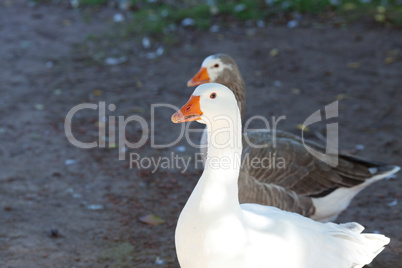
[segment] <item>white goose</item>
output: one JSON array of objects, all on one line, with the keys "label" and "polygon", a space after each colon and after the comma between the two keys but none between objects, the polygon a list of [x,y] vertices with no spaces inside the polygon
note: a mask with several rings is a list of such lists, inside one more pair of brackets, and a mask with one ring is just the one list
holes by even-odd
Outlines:
[{"label": "white goose", "polygon": [[[285,168],[276,169],[259,167],[255,168],[251,165],[243,165],[240,171],[239,180],[239,197],[240,203],[255,203],[274,206],[287,211],[295,212],[322,222],[332,221],[336,219],[341,212],[346,209],[353,198],[362,190],[373,183],[396,173],[400,168],[393,165],[367,161],[350,155],[339,155],[339,164],[335,167],[326,164],[309,153],[300,138],[290,133],[277,130],[275,148],[273,144],[272,132],[265,130],[246,132],[243,137],[243,159],[246,154],[252,159],[266,159],[275,154],[277,159],[284,158],[286,163]],[[216,54],[208,57],[204,60],[198,73],[188,81],[188,86],[195,86],[205,83],[214,82],[222,84],[231,89],[235,96],[243,119],[245,109],[246,97],[245,85],[236,62],[227,54]],[[201,139],[201,153],[206,154],[207,135],[205,130]],[[311,141],[305,141],[308,145],[318,151],[325,152],[325,148]],[[245,136],[254,144],[267,146],[264,148],[254,148],[248,145]]]},{"label": "white goose", "polygon": [[196,121],[206,124],[208,129],[208,155],[204,171],[181,213],[177,224],[175,236],[176,249],[180,266],[184,268],[251,268],[274,267],[297,268],[341,268],[362,267],[372,261],[374,257],[382,251],[385,245],[389,243],[389,238],[379,234],[362,234],[363,227],[357,223],[336,224],[332,223],[321,223],[294,213],[288,212],[272,207],[253,204],[239,204],[237,179],[238,179],[242,149],[241,118],[234,94],[226,87],[219,84],[212,83],[198,86],[187,103],[176,113],[172,116],[172,121],[176,123],[190,121]]}]

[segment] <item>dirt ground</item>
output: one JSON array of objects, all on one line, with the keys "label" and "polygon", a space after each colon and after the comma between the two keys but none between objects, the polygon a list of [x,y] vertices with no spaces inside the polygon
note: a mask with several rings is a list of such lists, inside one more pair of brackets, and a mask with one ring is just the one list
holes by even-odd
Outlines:
[{"label": "dirt ground", "polygon": [[[153,59],[151,53],[162,45],[151,41],[151,48],[143,49],[140,35],[117,41],[111,33],[121,28],[113,20],[116,9],[106,8],[96,12],[68,8],[64,5],[47,5],[30,7],[25,1],[0,0],[0,89],[0,267],[178,267],[174,245],[174,231],[178,215],[201,173],[192,160],[190,169],[159,169],[154,173],[148,169],[130,168],[129,153],[137,153],[144,157],[160,157],[174,155],[192,158],[197,151],[183,139],[170,149],[154,149],[150,144],[152,137],[157,144],[172,141],[178,136],[180,126],[171,123],[172,108],[156,108],[154,129],[149,131],[147,144],[137,149],[128,149],[125,160],[119,160],[119,148],[80,149],[74,146],[66,139],[64,120],[69,110],[80,103],[115,104],[115,112],[107,111],[106,116],[123,116],[139,115],[151,123],[151,104],[166,103],[181,106],[186,102],[193,90],[186,87],[186,82],[198,69],[203,59],[210,54],[220,52],[228,53],[237,61],[246,81],[248,98],[246,117],[258,114],[266,117],[286,115],[286,119],[278,124],[278,128],[300,134],[296,126],[317,110],[340,98],[339,127],[341,149],[368,159],[401,165],[402,109],[402,31],[357,24],[344,30],[314,23],[309,27],[288,29],[284,26],[238,27],[223,29],[216,33],[200,32],[193,29],[178,29],[173,45],[164,46],[163,55]],[[377,231],[391,237],[391,243],[375,260],[371,267],[382,268],[402,267],[402,235],[401,174],[393,178],[381,181],[362,192],[336,222],[357,221],[366,227],[367,232]],[[87,109],[76,114],[73,120],[73,133],[79,141],[99,141],[98,128],[103,124],[97,110]],[[125,131],[128,141],[138,141],[143,133],[139,124],[129,123]],[[164,220],[164,224],[152,225],[141,222],[140,217],[154,214]],[[109,57],[119,58],[127,59],[123,64],[109,65],[103,61]],[[321,122],[307,134],[315,139],[314,130],[325,134],[325,123]],[[269,53],[275,47],[280,52],[272,58]],[[193,135],[193,141],[197,143],[199,136]],[[101,37],[93,40],[89,36]]]}]

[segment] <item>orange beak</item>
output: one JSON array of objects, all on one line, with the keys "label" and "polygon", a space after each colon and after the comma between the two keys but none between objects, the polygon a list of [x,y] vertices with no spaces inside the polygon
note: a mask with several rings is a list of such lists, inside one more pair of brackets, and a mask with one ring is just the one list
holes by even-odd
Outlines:
[{"label": "orange beak", "polygon": [[194,96],[192,95],[188,101],[179,111],[172,115],[171,119],[173,123],[179,123],[183,122],[200,120],[203,113],[200,108],[199,99],[200,101],[200,96]]},{"label": "orange beak", "polygon": [[197,74],[191,79],[187,82],[187,86],[189,87],[193,86],[197,86],[205,83],[209,83],[210,81],[210,77],[209,77],[207,69],[205,67],[201,67]]}]

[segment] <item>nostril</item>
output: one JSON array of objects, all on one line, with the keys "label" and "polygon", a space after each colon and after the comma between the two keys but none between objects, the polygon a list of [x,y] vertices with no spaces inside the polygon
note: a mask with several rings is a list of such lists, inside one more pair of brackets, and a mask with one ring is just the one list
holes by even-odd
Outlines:
[{"label": "nostril", "polygon": [[187,106],[185,110],[186,112],[190,110],[191,106]]}]

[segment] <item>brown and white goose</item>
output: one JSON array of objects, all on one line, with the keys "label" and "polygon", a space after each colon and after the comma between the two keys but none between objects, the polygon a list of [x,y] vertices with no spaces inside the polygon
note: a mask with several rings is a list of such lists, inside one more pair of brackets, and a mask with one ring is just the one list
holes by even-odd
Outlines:
[{"label": "brown and white goose", "polygon": [[[277,207],[284,210],[295,212],[322,222],[335,220],[341,212],[347,208],[353,198],[362,190],[373,183],[398,172],[400,168],[397,166],[367,161],[353,156],[341,154],[338,159],[338,164],[335,168],[327,164],[310,154],[304,146],[301,138],[289,133],[277,130],[275,137],[275,148],[272,143],[272,134],[268,129],[243,133],[243,148],[242,159],[247,155],[249,159],[267,159],[275,153],[277,159],[285,159],[285,168],[277,168],[273,169],[266,165],[264,169],[261,165],[242,165],[239,176],[239,197],[240,203],[255,203]],[[245,110],[246,96],[245,85],[236,62],[227,54],[216,54],[208,57],[204,60],[198,73],[188,81],[187,86],[194,86],[211,82],[223,84],[232,90],[236,98],[243,119]],[[205,130],[201,139],[201,153],[206,157],[207,134]],[[303,141],[319,152],[325,153],[325,148],[311,141]],[[256,148],[245,141],[245,136],[253,144],[257,144],[265,148]]]}]

